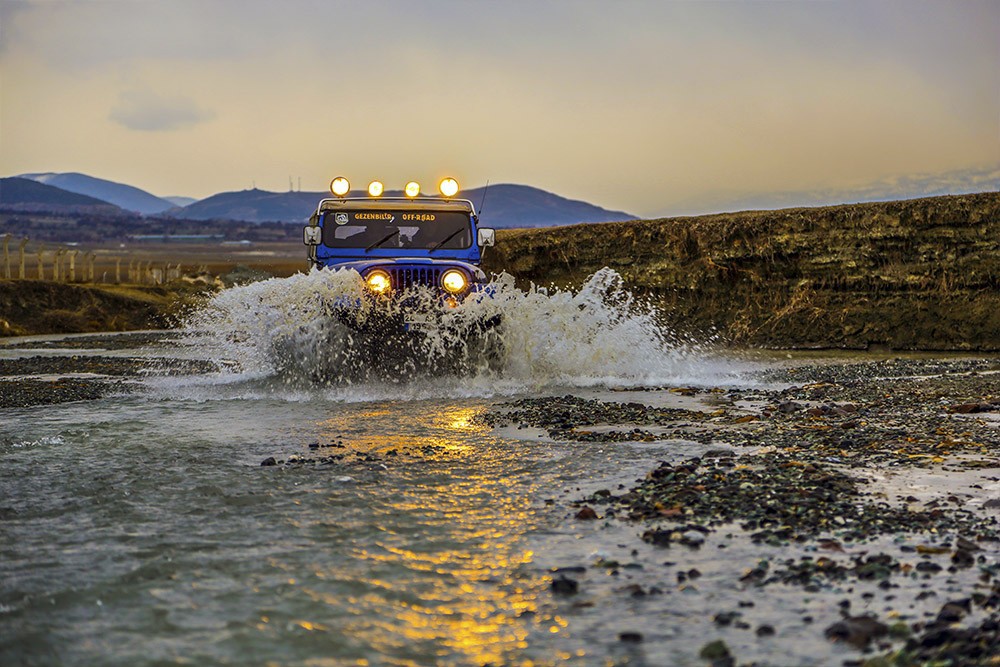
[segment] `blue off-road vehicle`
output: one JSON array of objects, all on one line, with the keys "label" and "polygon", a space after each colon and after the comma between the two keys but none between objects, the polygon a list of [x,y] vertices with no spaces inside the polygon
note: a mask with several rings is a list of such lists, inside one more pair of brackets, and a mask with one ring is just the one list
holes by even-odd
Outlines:
[{"label": "blue off-road vehicle", "polygon": [[419,184],[407,183],[402,197],[383,197],[383,185],[376,180],[369,185],[368,196],[352,196],[348,179],[339,177],[330,184],[334,197],[321,200],[303,233],[312,267],[357,272],[364,285],[363,297],[343,299],[331,306],[332,315],[354,332],[365,334],[365,349],[379,358],[389,351],[426,349],[426,335],[434,335],[437,349],[443,349],[441,342],[466,344],[469,339],[477,339],[498,325],[501,318],[485,309],[464,308],[470,300],[478,303],[491,298],[486,276],[479,267],[484,248],[495,245],[495,230],[478,226],[478,217],[471,201],[457,198],[458,184],[453,178],[440,182],[440,196],[421,196]]}]

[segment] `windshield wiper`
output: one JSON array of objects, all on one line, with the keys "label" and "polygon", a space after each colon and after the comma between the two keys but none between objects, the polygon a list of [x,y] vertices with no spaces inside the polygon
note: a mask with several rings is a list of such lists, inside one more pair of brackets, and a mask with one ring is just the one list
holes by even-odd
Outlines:
[{"label": "windshield wiper", "polygon": [[460,233],[464,231],[467,228],[463,225],[454,231],[430,249],[429,252],[433,252],[437,250]]},{"label": "windshield wiper", "polygon": [[365,252],[367,252],[380,246],[387,241],[399,234],[399,228],[393,231],[378,241],[366,247]]}]

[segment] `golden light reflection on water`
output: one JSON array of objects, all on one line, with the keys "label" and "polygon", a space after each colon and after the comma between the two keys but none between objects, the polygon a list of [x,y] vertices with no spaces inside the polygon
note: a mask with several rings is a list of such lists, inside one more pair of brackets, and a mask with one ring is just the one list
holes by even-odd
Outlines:
[{"label": "golden light reflection on water", "polygon": [[[536,595],[541,583],[528,567],[535,555],[524,544],[534,518],[525,482],[511,474],[514,453],[491,446],[489,430],[475,419],[481,408],[458,406],[422,413],[408,422],[388,409],[377,408],[320,422],[320,436],[333,440],[355,432],[363,437],[349,437],[350,447],[359,451],[385,453],[395,449],[408,483],[385,489],[372,500],[371,519],[380,529],[375,543],[355,544],[351,561],[364,564],[367,571],[363,578],[356,572],[326,570],[314,572],[318,579],[335,579],[358,590],[356,595],[335,598],[314,589],[304,592],[338,609],[349,608],[354,618],[344,630],[392,664],[423,664],[429,659],[484,664],[528,663],[517,658],[536,623],[559,630],[566,622],[557,618],[538,619]],[[395,419],[396,427],[384,435],[386,423]]]}]

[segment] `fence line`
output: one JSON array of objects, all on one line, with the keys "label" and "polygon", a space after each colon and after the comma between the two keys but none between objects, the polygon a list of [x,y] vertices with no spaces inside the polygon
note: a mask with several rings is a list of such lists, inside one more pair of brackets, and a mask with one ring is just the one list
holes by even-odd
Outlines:
[{"label": "fence line", "polygon": [[[99,260],[97,250],[87,250],[69,246],[56,246],[50,249],[43,243],[37,242],[29,252],[30,238],[24,237],[17,242],[17,257],[16,264],[12,261],[11,246],[13,235],[5,234],[2,239],[3,278],[9,280],[50,280],[58,282],[77,283],[132,284],[159,285],[185,278],[184,266],[179,262],[156,261],[143,258],[128,257],[127,271],[123,279],[123,261],[127,258],[117,255],[103,255],[99,258],[102,264],[114,264],[113,276],[109,276],[109,271],[103,271],[100,282],[96,278],[95,265]],[[34,276],[29,277],[26,262],[31,253],[36,257]],[[208,276],[208,266],[203,265],[193,269],[192,273],[197,276]],[[17,269],[15,279],[13,267]]]}]

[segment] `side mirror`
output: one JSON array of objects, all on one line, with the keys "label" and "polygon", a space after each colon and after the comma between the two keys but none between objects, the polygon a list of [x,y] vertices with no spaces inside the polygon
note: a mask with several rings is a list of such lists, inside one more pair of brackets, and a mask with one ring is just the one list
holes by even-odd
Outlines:
[{"label": "side mirror", "polygon": [[495,237],[495,230],[491,228],[479,228],[477,234],[477,244],[481,247],[490,247],[495,246],[496,242]]},{"label": "side mirror", "polygon": [[322,241],[322,227],[310,225],[305,227],[304,226],[303,235],[304,244],[313,246],[320,245]]}]

